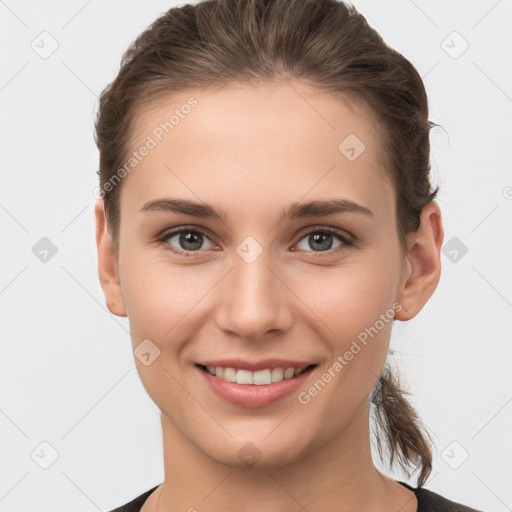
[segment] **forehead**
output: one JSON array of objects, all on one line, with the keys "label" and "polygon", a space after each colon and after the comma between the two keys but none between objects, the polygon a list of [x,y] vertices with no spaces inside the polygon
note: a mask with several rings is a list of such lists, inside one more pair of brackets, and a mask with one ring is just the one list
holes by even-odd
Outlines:
[{"label": "forehead", "polygon": [[138,151],[144,146],[151,146],[125,179],[121,204],[135,208],[154,198],[169,195],[203,200],[228,210],[244,206],[268,210],[268,202],[287,203],[301,199],[346,197],[372,208],[393,209],[394,195],[388,172],[383,165],[383,154],[373,113],[362,104],[324,92],[298,81],[247,86],[233,85],[214,90],[191,89],[153,102],[139,111],[134,123],[130,151]]}]

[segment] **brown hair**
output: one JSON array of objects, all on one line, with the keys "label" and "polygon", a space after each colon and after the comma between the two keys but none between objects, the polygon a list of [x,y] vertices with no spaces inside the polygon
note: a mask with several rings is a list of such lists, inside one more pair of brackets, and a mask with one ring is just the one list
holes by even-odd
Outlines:
[{"label": "brown hair", "polygon": [[[432,191],[429,178],[430,156],[428,108],[426,92],[420,76],[412,64],[398,52],[389,47],[354,7],[335,0],[204,0],[196,4],[171,8],[148,27],[124,53],[118,75],[102,92],[95,127],[95,138],[100,157],[98,174],[109,230],[117,254],[119,230],[119,199],[122,182],[115,186],[106,186],[127,159],[137,113],[153,101],[190,88],[267,81],[301,79],[322,90],[361,102],[377,117],[377,134],[385,151],[386,166],[396,191],[397,230],[402,248],[406,249],[406,234],[418,229],[423,206],[434,200],[439,188]],[[418,486],[424,484],[432,469],[432,454],[423,427],[387,365],[370,397],[376,410],[377,426],[384,431],[390,454],[390,466],[396,460],[408,474],[408,467],[421,465]],[[378,436],[378,449],[382,459],[381,441]]]}]

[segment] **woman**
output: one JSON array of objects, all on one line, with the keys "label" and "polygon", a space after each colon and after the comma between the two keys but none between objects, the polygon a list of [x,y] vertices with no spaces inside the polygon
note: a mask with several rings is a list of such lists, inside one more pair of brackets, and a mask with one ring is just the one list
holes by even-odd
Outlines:
[{"label": "woman", "polygon": [[[420,422],[386,363],[393,321],[413,319],[435,291],[440,277],[440,251],[444,235],[440,210],[429,180],[429,121],[425,88],[413,65],[386,44],[355,9],[335,0],[212,0],[170,9],[147,29],[125,53],[118,76],[102,94],[96,125],[96,138],[100,154],[100,185],[96,211],[99,276],[109,310],[117,316],[128,316],[136,364],[146,391],[161,411],[165,481],[115,511],[156,512],[180,510],[217,511],[425,511],[472,510],[424,488],[432,466],[431,449]],[[417,488],[382,475],[372,461],[369,414],[374,408],[379,451],[386,441],[391,464],[418,471]]]}]

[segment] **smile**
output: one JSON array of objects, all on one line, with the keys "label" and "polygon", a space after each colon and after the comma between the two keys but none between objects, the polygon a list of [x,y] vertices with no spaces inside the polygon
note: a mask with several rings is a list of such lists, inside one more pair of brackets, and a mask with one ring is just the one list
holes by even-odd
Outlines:
[{"label": "smile", "polygon": [[291,379],[298,376],[308,369],[317,365],[311,365],[301,368],[269,368],[256,371],[252,371],[243,369],[236,369],[232,367],[218,367],[197,365],[211,375],[228,382],[246,385],[267,385],[285,380]]},{"label": "smile", "polygon": [[[311,364],[280,360],[269,360],[252,363],[238,361],[239,365],[246,368],[237,368],[233,366],[234,361],[219,361],[215,365],[195,363],[200,380],[216,395],[222,399],[233,404],[247,408],[253,408],[264,407],[279,401],[295,393],[301,388],[317,369],[318,364]],[[254,367],[248,370],[248,366]]]}]

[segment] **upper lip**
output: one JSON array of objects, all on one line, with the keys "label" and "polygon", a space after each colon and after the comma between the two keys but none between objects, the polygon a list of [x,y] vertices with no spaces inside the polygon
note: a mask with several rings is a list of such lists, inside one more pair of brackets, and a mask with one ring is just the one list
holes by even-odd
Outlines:
[{"label": "upper lip", "polygon": [[316,364],[314,363],[281,359],[277,359],[268,359],[257,361],[249,361],[241,359],[226,359],[202,361],[196,364],[204,366],[219,367],[227,368],[228,367],[245,370],[256,371],[266,369],[282,368],[285,369],[289,368],[300,369],[304,369],[309,366]]}]

